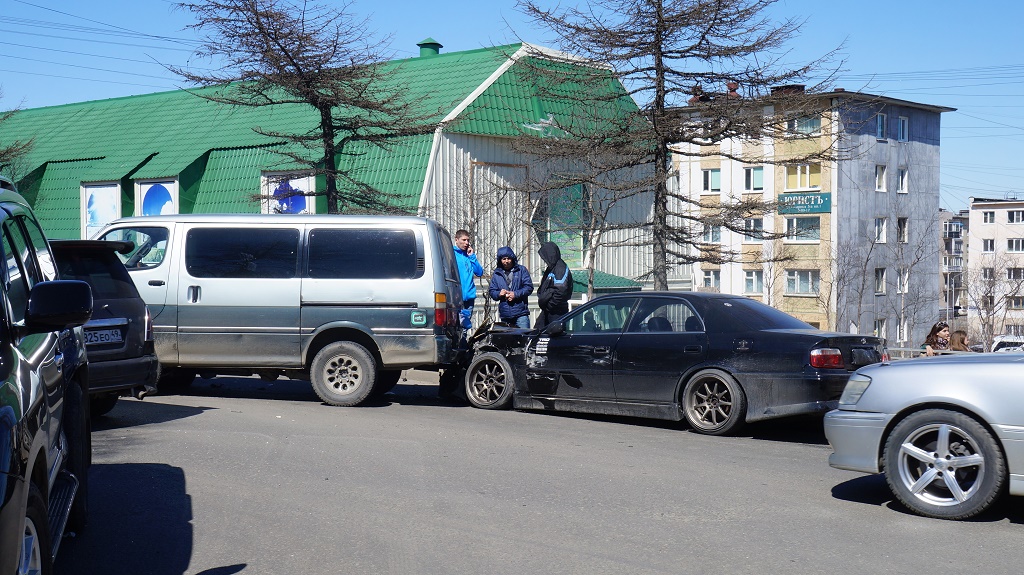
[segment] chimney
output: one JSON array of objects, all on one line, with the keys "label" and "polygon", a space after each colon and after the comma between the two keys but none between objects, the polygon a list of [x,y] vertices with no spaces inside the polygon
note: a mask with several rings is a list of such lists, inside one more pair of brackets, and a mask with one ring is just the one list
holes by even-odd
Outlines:
[{"label": "chimney", "polygon": [[436,56],[440,53],[440,49],[444,46],[432,38],[428,37],[417,44],[420,49],[419,57],[429,57]]}]

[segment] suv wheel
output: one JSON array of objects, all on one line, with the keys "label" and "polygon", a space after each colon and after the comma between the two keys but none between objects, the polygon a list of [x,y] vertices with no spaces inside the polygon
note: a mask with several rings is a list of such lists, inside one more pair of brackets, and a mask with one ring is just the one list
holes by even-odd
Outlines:
[{"label": "suv wheel", "polygon": [[38,488],[32,483],[30,490],[25,515],[25,522],[19,560],[16,573],[20,574],[25,573],[51,574],[52,570],[50,551],[51,547],[46,505]]},{"label": "suv wheel", "polygon": [[119,397],[117,393],[96,394],[90,398],[90,409],[92,414],[96,416],[103,416],[110,412],[115,406]]}]

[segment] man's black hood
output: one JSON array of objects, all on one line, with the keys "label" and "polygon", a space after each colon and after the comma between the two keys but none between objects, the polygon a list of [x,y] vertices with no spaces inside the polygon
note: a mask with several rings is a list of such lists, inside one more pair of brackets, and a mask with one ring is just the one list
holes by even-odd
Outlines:
[{"label": "man's black hood", "polygon": [[561,259],[560,250],[556,244],[552,242],[544,242],[539,249],[539,254],[549,268],[553,266]]}]

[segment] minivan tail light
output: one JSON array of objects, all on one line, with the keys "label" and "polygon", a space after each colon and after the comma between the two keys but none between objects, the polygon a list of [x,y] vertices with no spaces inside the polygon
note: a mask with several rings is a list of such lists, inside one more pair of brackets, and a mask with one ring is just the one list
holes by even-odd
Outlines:
[{"label": "minivan tail light", "polygon": [[448,314],[447,297],[445,293],[439,293],[435,293],[435,324],[439,326],[448,326]]},{"label": "minivan tail light", "polygon": [[810,355],[810,364],[812,367],[826,369],[841,369],[846,366],[843,359],[841,350],[834,348],[821,348],[811,350]]}]

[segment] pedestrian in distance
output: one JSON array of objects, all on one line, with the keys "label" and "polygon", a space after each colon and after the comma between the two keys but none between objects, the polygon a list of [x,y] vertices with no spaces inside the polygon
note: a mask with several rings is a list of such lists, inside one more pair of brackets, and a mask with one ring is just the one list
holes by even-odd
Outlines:
[{"label": "pedestrian in distance", "polygon": [[940,321],[933,325],[924,343],[925,355],[930,356],[938,355],[936,352],[946,351],[950,349],[950,331],[947,323]]},{"label": "pedestrian in distance", "polygon": [[497,255],[497,265],[493,273],[489,286],[489,294],[492,299],[499,302],[498,307],[499,318],[502,322],[512,326],[528,329],[530,325],[529,319],[528,296],[533,293],[534,287],[527,267],[519,264],[515,253],[509,246],[498,248]]},{"label": "pedestrian in distance", "polygon": [[963,330],[955,330],[950,336],[949,345],[949,349],[953,351],[963,351],[968,352],[972,351],[967,340],[967,332]]},{"label": "pedestrian in distance", "polygon": [[455,234],[454,245],[453,247],[462,290],[463,302],[460,316],[465,338],[472,326],[472,315],[476,294],[476,288],[474,277],[479,277],[483,275],[483,269],[476,256],[472,246],[469,231],[460,228]]},{"label": "pedestrian in distance", "polygon": [[557,245],[552,242],[544,242],[539,249],[539,253],[546,266],[537,292],[538,304],[540,311],[535,327],[539,329],[560,318],[568,312],[568,304],[573,292],[573,278],[568,266],[561,257],[560,250]]}]

